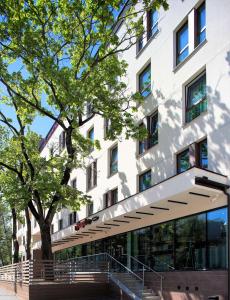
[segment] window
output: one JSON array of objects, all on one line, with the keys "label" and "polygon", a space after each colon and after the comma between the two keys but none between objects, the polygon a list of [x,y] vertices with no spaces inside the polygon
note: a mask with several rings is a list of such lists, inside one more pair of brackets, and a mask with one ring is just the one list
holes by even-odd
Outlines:
[{"label": "window", "polygon": [[54,224],[51,224],[51,234],[55,233],[54,232]]},{"label": "window", "polygon": [[151,170],[148,171],[144,173],[139,176],[139,192],[141,192],[151,187]]},{"label": "window", "polygon": [[152,10],[149,11],[147,15],[147,38],[148,40],[158,32],[158,24],[159,14],[157,10],[152,9]]},{"label": "window", "polygon": [[89,118],[93,115],[93,104],[92,103],[88,101],[86,107],[86,117]]},{"label": "window", "polygon": [[76,189],[77,183],[77,182],[76,178],[75,178],[71,180],[70,184],[72,188]]},{"label": "window", "polygon": [[107,137],[111,129],[111,120],[109,119],[105,119],[105,124],[104,122],[105,130],[105,137]]},{"label": "window", "polygon": [[187,149],[177,155],[177,173],[181,173],[185,171],[190,168],[189,150],[190,149]]},{"label": "window", "polygon": [[140,73],[139,78],[139,90],[140,94],[144,97],[147,97],[151,92],[151,66],[150,64]]},{"label": "window", "polygon": [[92,128],[88,131],[88,138],[91,142],[92,146],[91,144],[90,151],[93,151],[94,147],[93,145],[94,143],[94,127]]},{"label": "window", "polygon": [[177,57],[176,61],[178,65],[180,63],[188,56],[189,52],[188,35],[188,22],[186,22],[179,30],[176,35],[176,41],[177,53]]},{"label": "window", "polygon": [[207,222],[208,256],[208,264],[209,268],[214,269],[223,269],[227,268],[227,231],[228,227],[227,208],[222,208],[217,210],[207,213]]},{"label": "window", "polygon": [[196,29],[197,33],[196,40],[196,46],[205,41],[206,37],[206,14],[205,1],[196,11],[196,22],[197,20]]},{"label": "window", "polygon": [[198,151],[199,151],[198,155],[199,159],[198,163],[199,167],[204,168],[202,169],[207,169],[208,167],[208,152],[207,143],[207,139],[206,139],[202,141],[198,144]]},{"label": "window", "polygon": [[118,188],[114,189],[110,191],[109,191],[105,194],[104,195],[104,207],[106,208],[111,206],[112,205],[116,204],[118,201],[118,189],[116,189]]},{"label": "window", "polygon": [[94,161],[94,162],[90,164],[86,171],[87,175],[87,190],[89,190],[96,186],[97,184],[97,161]]},{"label": "window", "polygon": [[[156,112],[150,116],[147,117],[147,122],[148,138],[139,142],[139,154],[146,152],[144,151],[152,147],[157,144],[158,144],[158,112]],[[138,126],[144,126],[144,123],[142,123]]]},{"label": "window", "polygon": [[[143,34],[138,38],[137,43],[137,53],[143,48],[144,44],[144,38]],[[142,27],[143,25],[143,17],[142,19]]]},{"label": "window", "polygon": [[65,149],[66,145],[66,134],[64,130],[59,136],[59,154]]},{"label": "window", "polygon": [[148,123],[149,139],[149,148],[157,144],[158,142],[158,113],[156,112],[148,118]]},{"label": "window", "polygon": [[73,225],[72,224],[76,223],[76,212],[73,212],[69,214],[69,225]]},{"label": "window", "polygon": [[58,230],[62,230],[63,228],[63,219],[60,219],[58,222]]},{"label": "window", "polygon": [[87,216],[91,216],[93,213],[93,203],[89,203],[88,205],[87,203]]},{"label": "window", "polygon": [[205,269],[206,265],[205,257],[206,253],[206,214],[200,214],[198,215],[189,217],[176,220],[175,224],[176,228],[176,242],[175,246],[176,254],[176,269],[187,270]]},{"label": "window", "polygon": [[207,105],[206,84],[206,73],[203,73],[199,76],[189,84],[186,88],[186,122],[190,122],[191,121],[197,117],[203,112],[207,111]]},{"label": "window", "polygon": [[115,147],[110,150],[110,175],[112,175],[118,172],[118,146],[116,145]]}]

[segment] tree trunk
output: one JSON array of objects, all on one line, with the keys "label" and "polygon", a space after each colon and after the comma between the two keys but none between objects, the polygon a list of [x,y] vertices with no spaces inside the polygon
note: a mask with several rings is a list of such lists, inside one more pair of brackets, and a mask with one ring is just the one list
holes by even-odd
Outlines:
[{"label": "tree trunk", "polygon": [[39,222],[40,229],[41,235],[41,243],[42,259],[45,260],[53,260],[53,256],[51,242],[51,225],[47,222],[42,221],[44,222]]},{"label": "tree trunk", "polygon": [[26,259],[29,260],[31,259],[31,222],[29,214],[29,208],[27,208],[29,207],[25,208],[25,213],[27,228],[26,246]]},{"label": "tree trunk", "polygon": [[14,250],[13,257],[13,263],[18,263],[19,261],[19,244],[17,238],[17,217],[15,208],[13,208],[11,209],[12,215],[12,220],[13,224],[12,229],[12,237]]}]

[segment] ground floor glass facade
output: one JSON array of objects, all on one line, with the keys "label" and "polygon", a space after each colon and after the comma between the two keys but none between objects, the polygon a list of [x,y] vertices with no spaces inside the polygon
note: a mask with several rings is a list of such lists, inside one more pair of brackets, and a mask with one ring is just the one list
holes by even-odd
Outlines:
[{"label": "ground floor glass facade", "polygon": [[55,253],[56,259],[65,259],[80,256],[106,252],[126,264],[127,255],[132,255],[147,265],[160,271],[175,270],[194,270],[217,269],[227,269],[227,208],[220,208],[215,210],[194,215],[182,218],[124,233],[99,240],[65,249]]}]

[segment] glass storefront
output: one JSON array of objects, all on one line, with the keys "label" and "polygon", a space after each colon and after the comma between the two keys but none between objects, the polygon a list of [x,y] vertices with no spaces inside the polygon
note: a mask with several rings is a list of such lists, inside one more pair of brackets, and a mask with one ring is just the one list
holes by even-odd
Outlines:
[{"label": "glass storefront", "polygon": [[227,207],[215,210],[163,223],[146,227],[140,229],[84,244],[75,246],[55,253],[56,259],[65,259],[80,256],[106,252],[122,262],[127,263],[127,255],[132,255],[145,264],[159,271],[176,270],[195,270],[218,269],[223,269],[227,268]]}]

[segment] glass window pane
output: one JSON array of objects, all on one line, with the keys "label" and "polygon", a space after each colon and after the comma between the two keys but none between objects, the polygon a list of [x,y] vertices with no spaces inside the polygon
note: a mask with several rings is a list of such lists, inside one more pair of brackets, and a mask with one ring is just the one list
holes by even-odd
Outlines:
[{"label": "glass window pane", "polygon": [[167,271],[171,270],[174,266],[174,226],[173,222],[162,223],[164,224],[154,225],[152,228],[153,234],[152,251],[151,253],[153,258],[152,259],[152,266],[155,270],[160,271]]},{"label": "glass window pane", "polygon": [[208,155],[207,140],[205,140],[200,143],[199,144],[199,155],[200,161],[199,163],[201,168],[207,169],[208,167]]},{"label": "glass window pane", "polygon": [[188,51],[188,23],[186,23],[177,33],[177,63],[179,63],[183,61],[188,55],[189,54]]},{"label": "glass window pane", "polygon": [[178,153],[177,160],[177,172],[180,173],[185,171],[190,168],[189,155],[189,149],[186,149],[186,150],[179,154]]},{"label": "glass window pane", "polygon": [[188,108],[198,104],[201,101],[206,98],[206,73],[199,78],[192,84],[188,87],[188,104],[187,102]]},{"label": "glass window pane", "polygon": [[204,3],[198,8],[197,13],[197,44],[199,44],[203,42],[205,40],[206,36],[206,14],[205,3]]},{"label": "glass window pane", "polygon": [[141,192],[145,190],[150,187],[151,187],[151,170],[147,172],[141,175],[140,174],[139,181],[139,191]]},{"label": "glass window pane", "polygon": [[111,150],[110,166],[110,174],[116,173],[118,170],[118,148],[116,147]]},{"label": "glass window pane", "polygon": [[156,33],[158,32],[158,24],[159,14],[157,10],[151,10],[149,14],[149,20],[150,26],[148,34],[148,39]]},{"label": "glass window pane", "polygon": [[200,269],[206,269],[206,259],[205,261],[206,253],[206,214],[201,214],[199,215],[193,216],[182,219],[176,220],[176,246],[175,244],[176,252],[176,269],[189,269],[193,270]]},{"label": "glass window pane", "polygon": [[152,116],[151,115],[150,123],[151,121],[150,128],[150,147],[157,144],[158,142],[158,115],[157,113]]},{"label": "glass window pane", "polygon": [[207,215],[208,229],[207,227],[208,235],[208,256],[209,268],[214,269],[220,269],[227,268],[227,228],[228,224],[227,213],[227,208],[221,208],[223,209],[216,210],[208,213]]},{"label": "glass window pane", "polygon": [[140,74],[139,79],[139,90],[142,96],[145,97],[149,95],[151,91],[151,67],[150,65]]}]

